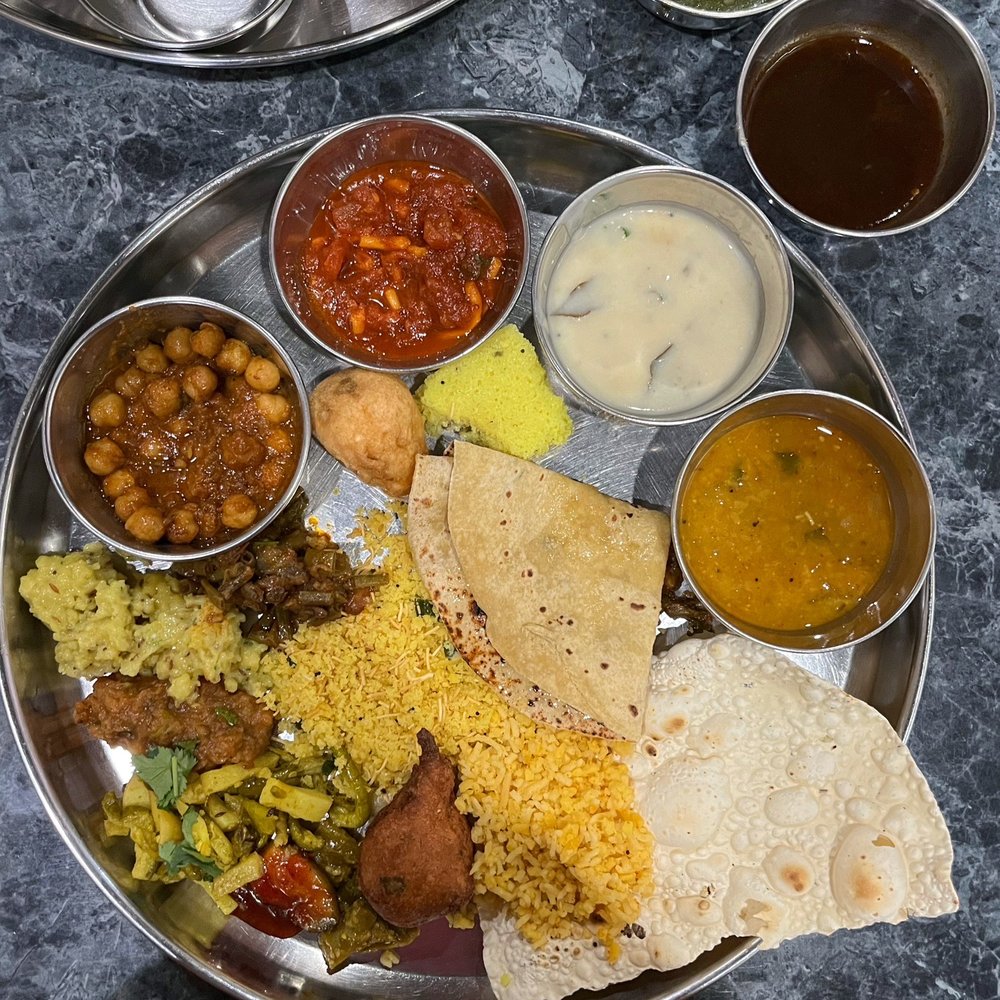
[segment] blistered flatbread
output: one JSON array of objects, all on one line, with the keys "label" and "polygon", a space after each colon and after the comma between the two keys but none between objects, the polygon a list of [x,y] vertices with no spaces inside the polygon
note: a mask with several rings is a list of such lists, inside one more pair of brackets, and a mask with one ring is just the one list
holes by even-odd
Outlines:
[{"label": "blistered flatbread", "polygon": [[641,734],[649,676],[649,660],[655,636],[669,543],[669,520],[663,513],[637,508],[538,465],[464,442],[456,442],[446,519],[463,577],[485,615],[488,640],[519,676],[603,724],[622,739],[635,740]]},{"label": "blistered flatbread", "polygon": [[952,848],[948,831],[930,789],[903,743],[878,711],[807,672],[774,651],[738,637],[722,636],[707,640],[688,640],[654,660],[644,733],[629,762],[636,786],[637,806],[654,834],[655,893],[644,904],[640,918],[621,939],[622,955],[615,965],[592,939],[554,941],[538,951],[521,938],[508,915],[495,903],[482,910],[485,965],[498,1000],[555,1000],[582,988],[594,989],[633,978],[648,969],[679,969],[730,935],[757,937],[769,949],[792,937],[952,912],[959,904],[951,879]]},{"label": "blistered flatbread", "polygon": [[448,497],[452,470],[452,459],[448,457],[418,456],[409,498],[408,517],[408,538],[416,567],[457,650],[474,671],[516,709],[535,721],[605,739],[615,739],[615,734],[605,726],[548,694],[519,676],[491,645],[486,633],[485,618],[463,576],[447,524]]}]

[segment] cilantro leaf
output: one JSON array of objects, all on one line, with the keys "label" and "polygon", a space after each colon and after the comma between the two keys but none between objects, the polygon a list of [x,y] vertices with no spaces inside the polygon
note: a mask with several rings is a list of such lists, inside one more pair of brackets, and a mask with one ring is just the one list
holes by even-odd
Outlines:
[{"label": "cilantro leaf", "polygon": [[159,849],[159,856],[166,863],[169,876],[176,876],[184,867],[193,867],[210,882],[221,874],[221,869],[214,861],[197,850],[193,840],[193,828],[199,816],[194,809],[188,809],[182,821],[183,841],[162,844]]},{"label": "cilantro leaf", "polygon": [[153,747],[144,755],[133,755],[133,764],[140,777],[152,790],[157,797],[159,807],[163,809],[171,808],[187,786],[189,775],[197,761],[194,751],[196,745],[196,741],[182,741],[173,748]]}]

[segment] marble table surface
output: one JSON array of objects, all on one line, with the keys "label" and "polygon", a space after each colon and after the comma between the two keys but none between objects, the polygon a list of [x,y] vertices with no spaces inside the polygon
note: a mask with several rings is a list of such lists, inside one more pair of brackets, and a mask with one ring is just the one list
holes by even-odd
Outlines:
[{"label": "marble table surface", "polygon": [[[77,302],[119,250],[170,205],[210,177],[278,141],[352,118],[385,111],[467,105],[532,110],[605,126],[640,139],[751,191],[751,179],[734,137],[734,94],[741,63],[760,26],[752,23],[713,37],[683,32],[658,21],[632,0],[466,0],[389,44],[341,58],[251,72],[152,68],[92,54],[0,20],[0,438],[5,445],[42,355]],[[960,205],[940,220],[909,235],[875,241],[835,240],[812,235],[781,218],[779,225],[823,270],[859,320],[896,382],[938,501],[937,610],[929,671],[910,745],[940,802],[954,839],[958,914],[800,940],[754,958],[701,995],[714,998],[987,998],[1000,996],[1000,630],[997,613],[1000,585],[1000,256],[1000,162],[995,142],[984,172]],[[0,996],[14,1000],[158,1000],[210,1000],[221,995],[172,963],[108,903],[71,855],[46,818],[5,725],[0,724],[0,813],[5,845],[0,853]],[[982,44],[994,73],[1000,72],[999,0],[947,0]]]}]

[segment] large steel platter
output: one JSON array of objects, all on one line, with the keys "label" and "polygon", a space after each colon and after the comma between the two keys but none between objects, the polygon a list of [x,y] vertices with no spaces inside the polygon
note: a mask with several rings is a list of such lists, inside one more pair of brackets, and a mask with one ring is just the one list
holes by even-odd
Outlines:
[{"label": "large steel platter", "polygon": [[282,5],[270,19],[228,44],[200,50],[172,51],[142,46],[118,34],[91,15],[79,0],[0,0],[0,16],[49,36],[107,55],[142,62],[209,68],[247,68],[294,63],[341,53],[390,38],[452,6],[458,0],[294,0]]},{"label": "large steel platter", "polygon": [[[88,540],[58,498],[44,467],[39,426],[45,389],[55,367],[73,340],[102,315],[146,296],[188,293],[221,300],[247,313],[283,339],[310,385],[333,365],[297,335],[280,312],[265,262],[269,208],[288,169],[317,136],[298,139],[242,163],[180,202],[127,248],[88,293],[58,336],[35,381],[13,435],[4,476],[0,525],[4,604],[0,628],[4,665],[4,694],[19,747],[46,810],[73,853],[114,904],[170,956],[221,989],[243,998],[402,996],[438,1000],[487,1000],[492,994],[482,971],[476,932],[425,933],[392,972],[374,962],[354,964],[328,978],[318,950],[307,939],[269,939],[237,920],[213,927],[213,906],[196,888],[132,882],[126,844],[101,842],[98,800],[107,789],[118,788],[130,769],[128,754],[82,738],[70,715],[82,692],[81,682],[57,675],[49,634],[31,616],[17,595],[17,580],[41,552],[66,550]],[[461,110],[442,114],[476,133],[495,149],[517,179],[530,210],[534,253],[555,214],[587,186],[612,173],[641,164],[675,162],[652,148],[597,128],[533,115]],[[812,264],[790,245],[796,286],[795,318],[786,351],[759,391],[808,386],[838,391],[864,400],[908,432],[898,398],[885,371],[849,311]],[[606,419],[573,407],[575,434],[551,459],[552,466],[620,497],[666,506],[682,459],[706,425],[655,428]],[[927,659],[933,600],[933,577],[906,612],[881,634],[850,651],[799,656],[799,662],[878,708],[905,739],[914,717]],[[666,975],[649,974],[600,995],[643,1000],[688,996],[752,954],[756,941],[731,939],[687,968]],[[378,504],[381,494],[358,484],[314,444],[306,486],[318,515],[342,534],[358,506]],[[531,332],[527,287],[513,318]]]}]

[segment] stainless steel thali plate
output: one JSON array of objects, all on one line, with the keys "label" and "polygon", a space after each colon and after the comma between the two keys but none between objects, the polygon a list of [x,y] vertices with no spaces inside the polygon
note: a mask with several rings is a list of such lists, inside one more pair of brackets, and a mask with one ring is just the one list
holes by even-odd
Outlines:
[{"label": "stainless steel thali plate", "polygon": [[[72,722],[72,707],[83,694],[82,682],[57,675],[49,633],[33,619],[17,593],[18,579],[42,552],[63,551],[89,540],[58,498],[43,464],[40,428],[44,390],[67,346],[96,319],[140,297],[186,293],[221,300],[251,316],[281,338],[311,386],[332,366],[301,338],[279,310],[266,263],[266,236],[270,206],[289,168],[318,136],[297,139],[244,162],[181,201],[122,252],[75,310],[40,367],[11,440],[0,501],[0,542],[4,603],[0,624],[6,705],[20,751],[49,816],[76,857],[113,903],[171,957],[219,988],[241,998],[340,998],[405,997],[421,1000],[488,1000],[493,996],[482,970],[478,932],[450,932],[432,925],[391,972],[374,961],[356,963],[329,978],[317,948],[305,937],[283,941],[266,937],[236,919],[222,924],[207,896],[186,883],[171,887],[132,881],[126,843],[102,844],[99,801],[106,789],[118,789],[130,770],[128,754],[85,738]],[[648,146],[592,127],[533,115],[483,111],[442,112],[442,116],[473,131],[496,151],[516,178],[531,214],[533,256],[553,218],[575,195],[610,173],[643,164],[676,162]],[[760,392],[810,385],[860,398],[909,433],[891,381],[847,308],[812,264],[791,245],[797,304],[787,348]],[[572,407],[575,435],[547,463],[617,496],[666,507],[677,470],[706,424],[659,428],[608,420]],[[803,665],[875,706],[905,739],[914,717],[926,665],[933,604],[933,575],[912,605],[883,633],[851,650],[795,657]],[[598,995],[626,1000],[686,997],[748,958],[757,941],[731,938],[690,966],[667,975],[650,973]],[[314,443],[305,484],[317,514],[342,538],[357,507],[378,505],[382,495],[346,474]],[[528,288],[516,306],[514,319],[531,334]]]},{"label": "stainless steel thali plate", "polygon": [[295,0],[279,6],[274,14],[228,44],[191,51],[173,51],[145,46],[117,32],[90,13],[80,0],[0,0],[0,16],[49,36],[107,55],[136,61],[208,68],[247,68],[294,63],[344,52],[390,38],[452,6],[458,0]]}]

